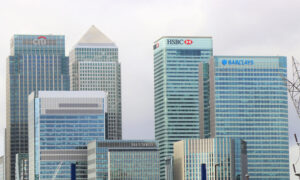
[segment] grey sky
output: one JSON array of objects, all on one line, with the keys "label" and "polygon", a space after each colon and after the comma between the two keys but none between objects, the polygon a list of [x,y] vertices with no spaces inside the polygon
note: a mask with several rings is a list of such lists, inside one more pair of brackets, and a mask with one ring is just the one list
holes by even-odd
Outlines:
[{"label": "grey sky", "polygon": [[[0,155],[3,154],[3,129],[5,125],[5,64],[6,58],[9,54],[9,42],[13,34],[62,34],[66,35],[67,56],[70,49],[79,39],[91,25],[95,25],[119,46],[120,60],[122,64],[122,90],[123,112],[123,136],[127,139],[154,139],[153,65],[152,43],[162,35],[182,35],[213,36],[214,48],[214,55],[287,55],[290,62],[292,54],[300,60],[300,18],[299,14],[300,0],[242,0],[150,0],[85,0],[39,0],[1,0],[0,13],[0,59],[2,59],[2,66],[0,66],[0,135]],[[300,122],[290,102],[290,134],[300,131]]]}]

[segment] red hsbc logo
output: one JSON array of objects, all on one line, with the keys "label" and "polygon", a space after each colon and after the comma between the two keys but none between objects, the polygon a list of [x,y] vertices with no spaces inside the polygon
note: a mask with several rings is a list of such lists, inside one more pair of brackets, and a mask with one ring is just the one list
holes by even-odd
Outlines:
[{"label": "red hsbc logo", "polygon": [[156,43],[153,47],[154,50],[159,47],[159,43]]},{"label": "red hsbc logo", "polygon": [[188,45],[190,45],[194,42],[191,40],[185,40],[184,43]]},{"label": "red hsbc logo", "polygon": [[167,39],[167,44],[176,45],[184,45],[182,44],[190,45],[194,42],[193,41],[188,39],[184,40],[185,39]]}]

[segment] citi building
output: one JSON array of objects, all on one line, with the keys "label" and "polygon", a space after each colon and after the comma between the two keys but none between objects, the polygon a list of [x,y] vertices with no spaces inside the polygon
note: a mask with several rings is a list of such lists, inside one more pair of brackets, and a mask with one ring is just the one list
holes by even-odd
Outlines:
[{"label": "citi building", "polygon": [[6,180],[15,179],[15,158],[17,153],[28,153],[28,95],[32,92],[36,92],[39,90],[69,90],[69,80],[68,59],[65,55],[65,37],[62,35],[14,35],[11,41],[11,54],[7,59],[7,73],[6,77],[7,81],[6,97],[7,107],[6,122],[7,126],[6,137],[6,147],[5,151],[6,157]]},{"label": "citi building", "polygon": [[200,62],[208,62],[212,54],[212,37],[197,37],[167,36],[159,39],[155,42],[153,47],[154,51],[154,73],[155,107],[155,139],[159,142],[160,164],[160,173],[161,179],[166,179],[165,164],[166,166],[165,159],[167,159],[173,155],[173,143],[188,138],[199,138],[199,103],[198,90],[199,86],[198,79],[198,75],[199,71],[198,66]]}]

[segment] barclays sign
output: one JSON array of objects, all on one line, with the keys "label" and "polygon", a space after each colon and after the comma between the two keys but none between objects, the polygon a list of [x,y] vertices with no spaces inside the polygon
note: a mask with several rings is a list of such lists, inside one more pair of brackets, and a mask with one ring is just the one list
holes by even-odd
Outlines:
[{"label": "barclays sign", "polygon": [[253,60],[249,60],[241,59],[240,60],[236,59],[237,60],[229,59],[224,59],[223,58],[222,63],[224,66],[227,65],[253,65],[254,63],[254,61]]}]

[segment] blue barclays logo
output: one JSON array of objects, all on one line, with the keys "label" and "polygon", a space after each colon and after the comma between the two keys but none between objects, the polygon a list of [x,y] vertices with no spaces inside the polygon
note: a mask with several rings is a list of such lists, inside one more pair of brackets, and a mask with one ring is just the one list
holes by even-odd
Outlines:
[{"label": "blue barclays logo", "polygon": [[224,59],[223,58],[222,63],[224,66],[227,65],[253,65],[254,63],[254,61],[252,60],[242,60],[244,59],[238,60],[230,60]]}]

